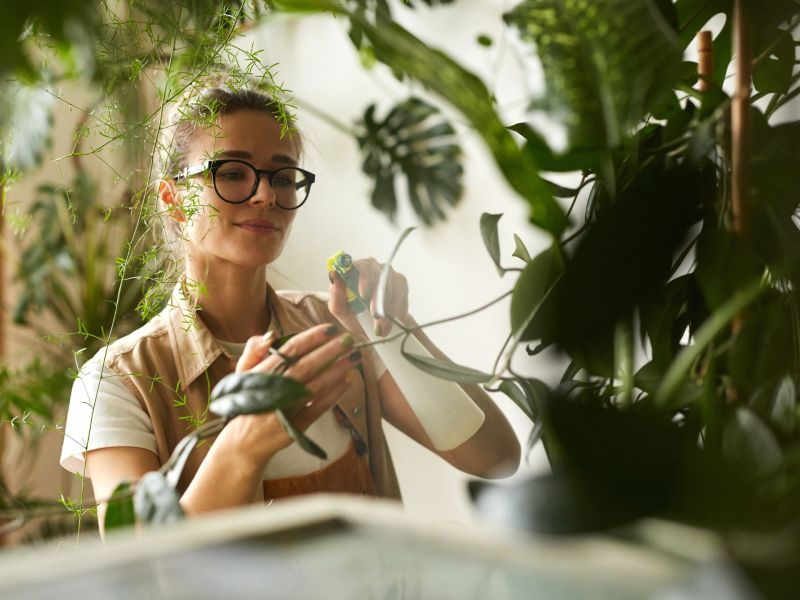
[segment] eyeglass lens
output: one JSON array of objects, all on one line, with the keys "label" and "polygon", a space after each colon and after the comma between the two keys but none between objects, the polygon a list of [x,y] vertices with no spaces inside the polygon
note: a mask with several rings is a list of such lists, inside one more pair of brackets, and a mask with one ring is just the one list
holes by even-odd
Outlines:
[{"label": "eyeglass lens", "polygon": [[[228,162],[219,166],[214,175],[214,182],[215,188],[220,197],[228,202],[237,203],[245,202],[255,194],[258,185],[257,174],[252,166],[243,162]],[[308,180],[302,171],[294,167],[285,167],[275,171],[271,178],[271,187],[275,195],[277,204],[284,208],[295,208],[304,202],[309,192]]]}]

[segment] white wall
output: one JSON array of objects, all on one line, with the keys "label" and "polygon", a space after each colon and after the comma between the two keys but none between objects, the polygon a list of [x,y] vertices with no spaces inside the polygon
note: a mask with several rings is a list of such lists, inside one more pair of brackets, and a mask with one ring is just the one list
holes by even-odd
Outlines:
[{"label": "white wall", "polygon": [[[404,226],[419,224],[406,205],[394,225],[369,205],[370,181],[361,173],[359,152],[355,141],[302,107],[310,105],[349,125],[373,102],[379,104],[378,116],[411,92],[425,96],[424,91],[409,82],[399,84],[380,64],[371,71],[364,70],[346,34],[346,21],[322,15],[300,19],[283,17],[248,34],[256,49],[263,49],[263,62],[278,63],[278,78],[297,98],[299,125],[306,138],[307,154],[304,164],[319,176],[310,200],[298,216],[288,248],[276,265],[271,280],[277,288],[327,289],[326,258],[342,248],[355,256],[372,256],[385,261]],[[514,265],[512,232],[521,235],[533,253],[547,244],[547,238],[527,223],[526,203],[507,186],[477,135],[463,124],[463,118],[452,113],[465,153],[464,199],[445,224],[415,231],[406,241],[394,265],[409,279],[411,312],[420,323],[470,310],[514,287],[512,273],[501,280],[484,248],[479,231],[479,218],[482,211],[506,214],[499,224],[505,264]],[[494,88],[501,107],[508,107],[508,123],[523,119],[528,87],[539,79],[521,72],[517,54],[505,43],[501,17],[504,2],[463,0],[450,7],[396,11],[403,24],[434,47],[442,48]],[[448,521],[464,521],[471,517],[464,483],[467,477],[387,426],[390,444],[397,466],[408,511]],[[509,329],[507,301],[475,317],[430,329],[431,337],[454,361],[489,371]],[[524,445],[531,425],[527,418],[504,396],[496,395],[497,402],[507,414]],[[521,364],[524,372],[549,377],[548,364]],[[489,50],[478,45],[476,37],[483,32],[496,41]],[[545,468],[541,454],[533,456],[536,470]]]}]

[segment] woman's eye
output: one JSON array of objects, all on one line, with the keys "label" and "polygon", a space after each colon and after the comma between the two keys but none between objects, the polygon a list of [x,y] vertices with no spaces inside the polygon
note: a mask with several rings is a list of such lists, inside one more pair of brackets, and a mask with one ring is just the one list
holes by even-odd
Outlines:
[{"label": "woman's eye", "polygon": [[287,174],[283,174],[279,173],[273,177],[272,182],[272,187],[279,187],[290,188],[294,187],[294,178]]},{"label": "woman's eye", "polygon": [[217,173],[217,177],[229,181],[237,181],[245,178],[246,174],[245,174],[244,170],[234,169],[229,169],[231,170],[220,171]]}]

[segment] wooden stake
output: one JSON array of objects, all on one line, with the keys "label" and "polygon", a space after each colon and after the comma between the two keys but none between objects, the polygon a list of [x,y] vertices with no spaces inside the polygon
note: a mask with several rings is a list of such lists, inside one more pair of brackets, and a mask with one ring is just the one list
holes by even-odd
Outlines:
[{"label": "wooden stake", "polygon": [[731,112],[732,144],[732,198],[733,226],[736,233],[745,238],[749,238],[749,199],[750,171],[749,167],[750,123],[749,115],[752,77],[752,47],[748,25],[746,0],[735,0],[734,13],[735,86]]},{"label": "wooden stake", "polygon": [[[750,178],[750,102],[752,78],[752,46],[750,34],[747,4],[748,0],[735,0],[733,29],[735,62],[735,86],[731,109],[732,149],[732,211],[734,232],[745,241],[750,238],[750,200],[749,196]],[[738,315],[732,323],[732,331],[735,336],[741,331],[743,324],[743,315]]]},{"label": "wooden stake", "polygon": [[697,41],[699,58],[698,59],[698,69],[699,83],[698,88],[700,92],[705,93],[711,89],[711,82],[713,75],[713,39],[710,31],[701,31],[698,35]]}]

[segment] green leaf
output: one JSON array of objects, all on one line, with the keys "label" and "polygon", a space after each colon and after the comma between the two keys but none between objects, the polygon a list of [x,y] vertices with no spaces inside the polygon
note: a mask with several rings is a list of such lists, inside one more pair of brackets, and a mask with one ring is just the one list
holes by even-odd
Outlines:
[{"label": "green leaf", "polygon": [[602,157],[607,153],[599,148],[572,148],[563,153],[557,153],[552,150],[542,135],[526,123],[518,123],[508,128],[523,136],[527,140],[522,150],[532,158],[540,170],[554,172],[589,171],[600,167]]},{"label": "green leaf", "polygon": [[136,521],[131,487],[130,483],[124,482],[118,485],[114,490],[109,500],[104,520],[104,528],[106,532],[115,529],[120,529],[134,525]]},{"label": "green leaf", "polygon": [[723,226],[717,225],[715,217],[711,217],[705,224],[698,242],[697,255],[696,279],[708,306],[713,309],[721,305],[728,300],[734,291],[760,277],[764,270],[764,264],[755,252],[750,242],[730,232]]},{"label": "green leaf", "polygon": [[629,405],[633,399],[634,376],[634,357],[633,336],[631,323],[624,319],[616,325],[614,336],[614,376],[620,383],[620,387],[619,398],[623,405]]},{"label": "green leaf", "polygon": [[527,248],[524,243],[518,235],[514,233],[515,250],[512,256],[516,257],[522,260],[526,263],[530,263],[532,259]]},{"label": "green leaf", "polygon": [[781,431],[786,434],[790,434],[794,432],[796,426],[797,394],[792,376],[786,375],[781,381],[774,393],[769,417],[771,422]]},{"label": "green leaf", "polygon": [[527,341],[541,339],[545,336],[538,325],[534,320],[537,312],[551,292],[562,272],[560,264],[555,255],[555,250],[551,248],[541,253],[531,260],[521,273],[515,285],[512,296],[510,312],[511,326],[514,337],[521,341]]},{"label": "green leaf", "polygon": [[137,483],[133,501],[135,512],[140,522],[155,525],[167,524],[181,520],[185,515],[175,489],[169,484],[165,476],[156,470],[145,474]]},{"label": "green leaf", "polygon": [[405,351],[403,343],[401,350],[403,356],[419,369],[435,377],[463,384],[474,384],[485,383],[493,379],[493,375],[463,366],[446,359],[441,359],[413,354]]},{"label": "green leaf", "polygon": [[784,94],[788,92],[792,82],[795,59],[795,46],[793,38],[789,35],[784,35],[757,69],[753,72],[753,85],[758,92]]},{"label": "green leaf", "polygon": [[427,226],[445,218],[444,206],[456,206],[460,199],[463,191],[462,178],[461,150],[454,140],[455,131],[436,108],[419,98],[412,97],[394,106],[380,122],[375,117],[375,105],[369,105],[357,126],[357,139],[363,155],[362,171],[376,181],[371,197],[372,205],[393,220],[397,209],[395,177],[400,173],[405,178],[412,207]]},{"label": "green leaf", "polygon": [[293,425],[282,410],[277,410],[276,413],[281,425],[286,432],[302,449],[316,457],[322,459],[327,459],[327,454],[322,448]]},{"label": "green leaf", "polygon": [[505,273],[505,269],[500,265],[500,251],[498,233],[498,222],[503,215],[497,214],[483,213],[480,218],[480,226],[482,238],[485,246],[490,256],[496,267],[498,272],[501,276]]},{"label": "green leaf", "polygon": [[673,270],[672,260],[682,246],[691,226],[700,220],[702,205],[714,198],[714,172],[711,168],[696,169],[687,165],[669,166],[661,162],[653,162],[635,173],[613,200],[602,187],[598,193],[594,218],[580,239],[578,247],[570,258],[547,306],[553,315],[551,319],[552,341],[593,374],[613,376],[613,359],[614,331],[620,319],[630,319],[637,306],[656,294],[668,280]]},{"label": "green leaf", "polygon": [[524,389],[520,384],[513,380],[509,379],[504,379],[497,389],[507,395],[533,422],[536,418],[537,412],[533,402]]},{"label": "green leaf", "polygon": [[209,410],[218,415],[229,418],[246,414],[260,414],[284,408],[292,405],[296,400],[311,395],[306,387],[293,379],[272,373],[232,373],[224,377],[213,389],[210,398]]},{"label": "green leaf", "polygon": [[754,475],[766,473],[777,467],[781,463],[782,455],[780,447],[773,433],[761,419],[752,411],[745,407],[739,407],[724,425],[722,443],[723,455],[727,461],[741,471],[744,475],[750,474]]},{"label": "green leaf", "polygon": [[666,373],[659,387],[656,398],[658,403],[663,406],[670,402],[679,388],[684,378],[694,362],[716,336],[729,324],[731,320],[757,298],[764,291],[759,283],[754,283],[747,287],[739,290],[713,313],[703,324],[694,336],[694,343],[686,347],[678,354]]},{"label": "green leaf", "polygon": [[571,148],[614,148],[620,146],[631,128],[671,86],[679,71],[681,52],[675,32],[648,0],[525,0],[504,17],[506,22],[518,29],[523,39],[534,43],[544,71],[547,89],[545,99],[552,118],[559,119],[567,128]]}]

